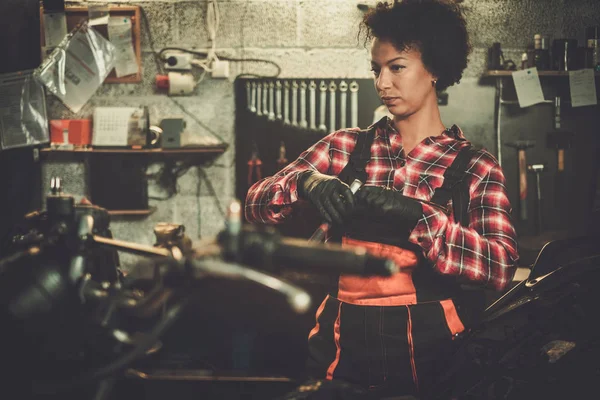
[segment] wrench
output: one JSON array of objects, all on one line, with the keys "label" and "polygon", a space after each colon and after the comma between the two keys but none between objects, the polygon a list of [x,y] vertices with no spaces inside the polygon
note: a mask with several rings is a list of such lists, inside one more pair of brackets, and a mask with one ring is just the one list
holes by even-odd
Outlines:
[{"label": "wrench", "polygon": [[314,81],[310,81],[309,88],[310,111],[309,118],[310,119],[309,128],[312,130],[316,130],[316,94],[316,89],[317,85]]},{"label": "wrench", "polygon": [[256,113],[258,116],[262,116],[262,107],[261,109],[262,103],[261,98],[262,94],[261,83],[259,82],[255,85],[257,86],[256,97]]},{"label": "wrench", "polygon": [[327,86],[325,82],[321,81],[319,86],[320,94],[320,112],[319,119],[320,121],[318,129],[321,131],[327,131],[327,128],[325,124],[326,114],[326,104]]},{"label": "wrench", "polygon": [[276,91],[276,118],[279,120],[283,119],[282,118],[282,113],[281,109],[282,105],[282,85],[281,81],[277,80],[275,85]]},{"label": "wrench", "polygon": [[329,129],[332,131],[335,131],[336,117],[336,94],[337,86],[334,81],[331,81],[329,85],[329,97],[330,119],[330,125]]},{"label": "wrench", "polygon": [[305,128],[307,127],[306,112],[307,111],[306,106],[306,94],[307,84],[305,81],[301,81],[300,86],[300,119],[299,123],[300,127]]},{"label": "wrench", "polygon": [[348,85],[345,81],[341,81],[339,85],[340,93],[340,128],[344,128],[347,127],[347,116],[346,111],[347,99],[347,95]]},{"label": "wrench", "polygon": [[264,81],[262,85],[263,89],[262,98],[263,103],[262,105],[263,115],[268,116],[269,113],[268,108],[268,83]]},{"label": "wrench", "polygon": [[270,120],[274,120],[275,118],[274,105],[274,81],[273,83],[272,81],[268,83],[269,99],[269,110],[268,119]]},{"label": "wrench", "polygon": [[351,100],[351,127],[357,127],[358,125],[358,91],[359,87],[358,82],[354,81],[350,84]]},{"label": "wrench", "polygon": [[289,81],[285,80],[283,86],[284,84],[283,102],[283,106],[284,124],[288,125],[290,124],[289,111],[289,95],[290,85]]},{"label": "wrench", "polygon": [[257,109],[256,108],[256,102],[255,104],[256,98],[256,82],[252,82],[251,85],[251,91],[250,100],[251,98],[249,110],[253,113],[256,113]]},{"label": "wrench", "polygon": [[293,81],[292,84],[292,125],[294,126],[298,126],[298,115],[297,117],[298,111],[298,85],[297,81]]}]

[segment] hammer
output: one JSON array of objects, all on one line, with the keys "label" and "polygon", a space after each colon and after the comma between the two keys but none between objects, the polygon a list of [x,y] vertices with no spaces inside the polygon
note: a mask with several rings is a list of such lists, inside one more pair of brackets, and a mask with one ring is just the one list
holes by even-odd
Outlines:
[{"label": "hammer", "polygon": [[556,148],[558,152],[557,168],[558,172],[564,171],[564,150],[570,148],[572,144],[573,133],[561,130],[561,100],[560,96],[556,96],[555,99],[554,131],[547,133],[547,147]]},{"label": "hammer", "polygon": [[547,133],[547,147],[552,148],[556,148],[558,152],[557,165],[557,170],[560,172],[564,171],[564,153],[565,149],[571,148],[573,140],[574,135],[572,132],[560,131],[553,131]]},{"label": "hammer", "polygon": [[520,216],[521,220],[527,220],[527,174],[526,153],[526,149],[533,147],[535,143],[534,141],[524,140],[518,140],[515,142],[504,143],[508,146],[517,149],[518,155],[519,186],[520,210]]},{"label": "hammer", "polygon": [[536,196],[537,226],[537,234],[541,233],[543,229],[542,206],[542,194],[541,189],[540,174],[545,171],[546,168],[544,164],[531,164],[527,166],[528,171],[535,173],[536,177]]}]

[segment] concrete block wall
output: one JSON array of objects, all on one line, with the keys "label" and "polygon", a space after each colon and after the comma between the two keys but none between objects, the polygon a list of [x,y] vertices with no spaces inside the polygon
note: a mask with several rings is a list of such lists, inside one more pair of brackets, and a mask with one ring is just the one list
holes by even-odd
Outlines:
[{"label": "concrete block wall", "polygon": [[[210,44],[205,24],[207,0],[151,0],[145,1],[114,1],[110,4],[140,5],[146,14],[149,26],[142,25],[142,42],[143,82],[139,84],[104,84],[85,107],[75,116],[57,100],[49,96],[49,118],[90,117],[94,106],[149,106],[152,121],[157,122],[164,117],[183,114],[177,102],[232,146],[215,161],[217,165],[203,169],[204,173],[193,168],[177,181],[181,192],[169,201],[150,201],[158,210],[146,218],[113,218],[112,227],[115,237],[147,244],[155,242],[152,227],[160,221],[184,223],[192,239],[214,235],[224,227],[221,212],[234,194],[234,105],[233,76],[243,73],[273,74],[275,68],[263,63],[232,63],[232,79],[211,79],[208,74],[192,96],[172,98],[158,93],[154,87],[154,77],[158,72],[153,52],[167,46],[184,46],[189,48],[206,49]],[[219,0],[220,24],[216,40],[218,53],[240,58],[258,58],[272,60],[281,66],[281,77],[371,78],[367,49],[357,39],[358,25],[362,15],[355,0]],[[447,126],[458,122],[469,139],[495,153],[496,143],[494,128],[494,84],[480,80],[486,65],[488,47],[495,41],[501,42],[506,57],[518,62],[525,47],[532,42],[534,33],[542,33],[554,37],[576,36],[582,44],[585,25],[600,24],[600,2],[592,0],[464,0],[474,47],[474,51],[462,82],[448,90],[450,98],[448,106],[442,107],[442,116]],[[52,175],[59,174],[63,179],[66,191],[82,195],[87,193],[84,164],[47,159],[44,164],[44,182],[46,190]],[[199,140],[214,141],[215,137],[209,131],[185,115],[189,129]],[[219,196],[216,200],[207,189],[204,172]],[[160,189],[151,183],[150,193],[159,193]],[[87,1],[73,1],[73,5],[85,5]],[[131,257],[123,257],[125,265],[131,261]],[[374,6],[374,0],[360,2]]]}]

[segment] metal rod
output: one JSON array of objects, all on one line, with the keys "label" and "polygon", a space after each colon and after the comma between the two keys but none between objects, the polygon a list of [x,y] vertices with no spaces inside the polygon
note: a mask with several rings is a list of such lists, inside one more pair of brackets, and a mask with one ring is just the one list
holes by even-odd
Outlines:
[{"label": "metal rod", "polygon": [[102,237],[103,236],[93,235],[93,241],[98,244],[111,248],[124,251],[135,254],[146,256],[153,256],[172,257],[172,253],[168,249],[149,246],[113,239]]}]

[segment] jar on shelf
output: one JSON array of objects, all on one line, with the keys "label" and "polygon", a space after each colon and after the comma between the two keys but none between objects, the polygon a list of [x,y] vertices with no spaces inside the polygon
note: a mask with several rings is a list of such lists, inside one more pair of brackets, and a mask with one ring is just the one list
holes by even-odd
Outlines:
[{"label": "jar on shelf", "polygon": [[586,68],[593,68],[597,71],[600,71],[600,26],[596,25],[597,26],[591,26],[586,28],[586,42],[588,51],[587,51],[589,62],[587,59]]},{"label": "jar on shelf", "polygon": [[547,70],[551,69],[550,55],[548,45],[548,38],[540,34],[536,34],[534,37],[534,49],[533,56],[534,54],[533,65],[539,70]]}]

